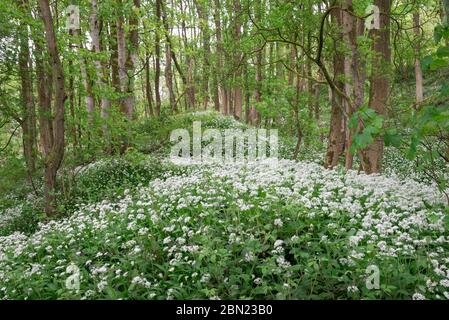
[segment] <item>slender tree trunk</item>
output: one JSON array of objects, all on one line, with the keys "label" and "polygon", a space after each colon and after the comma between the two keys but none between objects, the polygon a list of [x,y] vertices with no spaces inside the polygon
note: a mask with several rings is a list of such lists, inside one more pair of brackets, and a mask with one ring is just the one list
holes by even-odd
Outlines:
[{"label": "slender tree trunk", "polygon": [[[159,30],[157,30],[155,34],[155,86],[156,108],[156,116],[159,117],[161,112],[161,108],[160,85],[160,66],[161,52],[160,41]],[[156,0],[155,4],[156,6],[156,10],[157,26],[159,26],[161,19],[161,0]]]},{"label": "slender tree trunk", "polygon": [[69,60],[69,70],[70,74],[69,81],[69,113],[70,111],[71,120],[73,124],[70,130],[73,142],[73,147],[75,155],[75,158],[78,154],[77,150],[78,148],[78,138],[76,122],[75,103],[75,91],[74,82],[75,78],[74,74],[75,74],[72,60]]},{"label": "slender tree trunk", "polygon": [[[81,56],[79,62],[80,60],[80,71],[81,77],[85,92],[85,102],[89,125],[92,126],[94,117],[94,113],[95,105],[92,88],[91,84],[89,80],[89,75],[87,71],[87,66],[86,68],[87,63],[85,57]],[[80,36],[80,30],[79,29],[75,30],[71,30],[71,34],[75,37],[77,41],[73,48],[77,48],[79,54],[81,49],[83,49],[83,44],[82,39]]]},{"label": "slender tree trunk", "polygon": [[[293,103],[293,110],[294,112],[297,140],[293,156],[295,160],[298,156],[300,149],[303,137],[303,133],[300,121],[299,109],[300,97],[301,92],[304,90],[304,82],[299,75],[305,73],[300,71],[300,66],[296,62],[296,72],[295,97]],[[296,48],[295,49],[295,53],[294,55],[296,61],[298,58]],[[302,64],[301,68],[304,70],[304,64]]]},{"label": "slender tree trunk", "polygon": [[[170,86],[167,84],[169,92],[169,97],[171,106],[174,111],[177,111],[177,102],[175,96],[175,91],[173,88],[173,81],[176,85],[176,77],[173,77],[173,72],[171,66],[171,61],[168,61],[169,57],[170,57],[174,64],[175,68],[178,72],[180,76],[183,83],[184,87],[187,87],[187,79],[184,72],[179,64],[175,53],[173,49],[173,45],[171,39],[171,35],[169,26],[167,18],[167,12],[165,8],[164,2],[161,2],[161,13],[164,30],[165,30],[166,48],[168,50],[169,55],[166,54],[166,72],[169,71],[171,76]],[[168,65],[170,65],[170,71],[168,69]]]},{"label": "slender tree trunk", "polygon": [[[28,41],[29,37],[28,27],[25,25],[20,31],[19,40],[20,44],[19,61],[19,72],[21,80],[21,94],[22,116],[21,126],[22,130],[23,151],[30,179],[35,170],[36,152],[35,148],[36,144],[36,116],[33,96],[32,77],[32,65],[30,55],[30,50]],[[23,14],[29,15],[30,10],[28,0],[21,0],[19,4]]]},{"label": "slender tree trunk", "polygon": [[[262,102],[262,97],[263,65],[262,67],[263,59],[263,55],[265,50],[265,45],[260,48],[259,47],[256,53],[255,68],[255,86],[253,95],[256,103],[257,104]],[[258,126],[260,123],[260,113],[257,109],[257,107],[253,105],[250,109],[250,113],[249,122],[254,125],[255,124]],[[260,1],[258,1],[255,6],[256,14],[255,12],[255,17],[259,22],[262,18],[262,14],[261,10],[262,10]],[[291,79],[293,85],[294,73],[292,72]],[[293,46],[291,50],[294,50]],[[294,59],[295,57],[290,56]]]},{"label": "slender tree trunk", "polygon": [[[105,96],[106,86],[106,76],[101,62],[97,57],[94,61],[96,72],[96,76],[95,83],[100,92],[101,98],[101,117],[105,122],[102,127],[103,129],[103,134],[106,140],[109,140],[109,131],[106,122],[109,116],[110,100]],[[100,42],[100,32],[98,18],[98,9],[96,0],[91,0],[92,11],[90,17],[90,33],[92,44],[92,51],[96,53],[97,55],[101,53]]]},{"label": "slender tree trunk", "polygon": [[145,59],[145,90],[149,111],[150,116],[152,117],[154,116],[154,112],[153,107],[154,103],[151,85],[150,66],[150,57],[148,53],[147,52]]},{"label": "slender tree trunk", "polygon": [[[50,58],[55,89],[54,116],[54,121],[53,132],[44,134],[44,144],[47,151],[44,158],[45,173],[44,180],[45,208],[46,214],[50,216],[56,214],[56,175],[64,156],[65,141],[64,134],[64,105],[66,98],[64,83],[64,72],[59,58],[59,54],[57,46],[57,41],[53,25],[53,21],[49,5],[48,0],[39,0],[40,9],[45,28],[45,37],[48,51]],[[51,121],[47,116],[46,122]]]},{"label": "slender tree trunk", "polygon": [[[126,40],[124,20],[123,4],[121,0],[118,1],[120,5],[116,23],[117,41],[118,76],[119,84],[119,91],[121,95],[127,94],[126,93],[128,85],[128,77],[126,67],[127,55],[126,44]],[[127,113],[125,102],[123,96],[120,100],[120,108],[122,113],[126,115]]]},{"label": "slender tree trunk", "polygon": [[120,84],[118,68],[118,50],[117,31],[117,27],[116,23],[110,23],[109,28],[109,44],[111,51],[110,59],[109,63],[111,67],[111,83],[116,93],[120,93]]},{"label": "slender tree trunk", "polygon": [[209,86],[210,64],[210,56],[211,52],[210,45],[210,32],[208,22],[208,10],[207,6],[203,6],[198,0],[194,0],[200,20],[200,28],[202,39],[203,53],[202,51],[203,59],[202,84],[203,104],[203,108],[207,109],[208,104],[209,100]]},{"label": "slender tree trunk", "polygon": [[240,0],[234,0],[234,33],[233,35],[235,48],[234,59],[234,87],[233,91],[234,97],[234,117],[238,120],[242,118],[242,101],[241,78],[241,70],[240,66],[242,54],[241,54],[239,46],[241,35],[241,29],[242,25],[240,16],[242,11],[241,6]]},{"label": "slender tree trunk", "polygon": [[129,21],[129,39],[130,39],[128,47],[129,47],[126,63],[127,84],[126,89],[126,96],[125,100],[126,114],[129,120],[133,120],[135,116],[135,112],[134,108],[135,103],[134,90],[135,68],[137,64],[138,56],[139,43],[138,32],[138,14],[136,13],[140,8],[140,0],[133,0],[133,9],[130,14]]},{"label": "slender tree trunk", "polygon": [[[362,19],[354,18],[353,14],[352,0],[346,0],[346,11],[344,13],[345,37],[345,41],[350,49],[350,55],[346,56],[345,65],[345,77],[353,86],[345,86],[345,94],[349,96],[353,95],[353,106],[351,106],[346,102],[346,112],[349,118],[361,107],[364,102],[364,86],[366,75],[364,62],[362,60],[357,43],[357,38],[363,34],[364,30],[364,22]],[[346,155],[345,160],[345,169],[352,169],[353,165],[353,156],[350,151],[354,133],[357,128],[349,128],[348,123],[350,119],[346,119],[346,134],[345,151]]]},{"label": "slender tree trunk", "polygon": [[245,119],[246,123],[250,123],[250,115],[251,117],[250,110],[251,106],[250,103],[251,93],[249,85],[249,78],[248,65],[246,62],[244,66],[243,65],[244,71],[243,69],[244,76],[245,90]]},{"label": "slender tree trunk", "polygon": [[449,0],[441,0],[442,2],[442,10],[443,8],[442,12],[443,18],[442,20],[443,24],[449,24]]},{"label": "slender tree trunk", "polygon": [[416,37],[415,40],[416,41],[415,48],[415,85],[416,99],[416,103],[421,103],[423,100],[423,76],[420,61],[420,53],[421,49],[420,46],[421,38],[420,23],[420,19],[419,8],[416,8],[417,11],[413,13],[413,18],[414,32]]},{"label": "slender tree trunk", "polygon": [[223,64],[223,55],[224,51],[222,43],[221,17],[221,7],[220,0],[214,0],[214,16],[216,39],[216,49],[217,63],[216,72],[218,80],[217,83],[217,90],[219,98],[217,99],[220,104],[221,101],[221,108],[223,113],[226,114],[227,106],[227,96],[226,89],[224,83],[224,78],[223,73],[224,75]]},{"label": "slender tree trunk", "polygon": [[176,104],[174,92],[173,87],[173,81],[172,66],[171,62],[172,60],[171,56],[170,45],[167,43],[165,47],[165,76],[166,86],[168,90],[169,96],[170,108],[172,111],[176,111]]}]

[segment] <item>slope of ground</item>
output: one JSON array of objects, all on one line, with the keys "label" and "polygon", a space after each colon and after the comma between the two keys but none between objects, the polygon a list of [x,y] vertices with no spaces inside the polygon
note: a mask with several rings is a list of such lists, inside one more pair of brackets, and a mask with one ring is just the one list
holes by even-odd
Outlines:
[{"label": "slope of ground", "polygon": [[[119,298],[128,299],[253,298],[449,298],[449,243],[447,221],[442,204],[443,200],[433,188],[411,181],[326,170],[318,164],[281,160],[275,164],[266,162],[245,165],[175,166],[165,162],[160,165],[164,175],[127,191],[117,200],[83,205],[70,217],[40,225],[38,231],[28,236],[18,232],[0,238],[0,298]],[[368,289],[366,285],[367,271],[373,264],[380,272],[380,289]],[[80,290],[67,290],[66,283],[75,265],[81,271]],[[84,170],[83,175],[93,174],[109,163],[102,161]]]}]

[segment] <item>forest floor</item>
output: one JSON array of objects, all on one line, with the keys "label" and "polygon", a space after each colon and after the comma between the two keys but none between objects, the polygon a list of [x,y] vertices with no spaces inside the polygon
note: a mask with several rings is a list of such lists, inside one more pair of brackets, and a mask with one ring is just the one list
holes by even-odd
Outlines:
[{"label": "forest floor", "polygon": [[[287,135],[280,135],[280,160],[276,162],[262,160],[247,164],[175,165],[166,159],[168,149],[167,132],[153,133],[150,142],[147,134],[141,134],[141,145],[131,149],[125,156],[104,158],[76,169],[76,183],[70,195],[60,204],[65,216],[50,221],[39,218],[39,199],[24,181],[22,188],[0,196],[0,299],[39,299],[58,298],[101,299],[270,299],[449,299],[449,222],[444,198],[431,183],[427,183],[418,173],[412,174],[414,165],[393,151],[386,153],[385,174],[368,176],[356,171],[326,170],[320,164],[323,153],[319,148],[303,150],[298,161],[291,159],[292,144]],[[177,116],[171,127],[186,125],[194,119],[202,121],[204,126],[223,129],[241,127],[234,119],[211,113]]]}]

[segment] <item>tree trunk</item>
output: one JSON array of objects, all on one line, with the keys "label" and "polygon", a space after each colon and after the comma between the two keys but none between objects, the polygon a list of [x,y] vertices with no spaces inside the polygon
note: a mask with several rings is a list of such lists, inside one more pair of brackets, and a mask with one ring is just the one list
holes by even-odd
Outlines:
[{"label": "tree trunk", "polygon": [[357,38],[363,34],[364,30],[364,21],[353,16],[353,11],[352,0],[346,0],[346,10],[344,13],[345,37],[345,41],[350,49],[350,55],[346,56],[345,65],[345,78],[352,83],[352,87],[345,85],[345,94],[348,96],[353,95],[353,106],[351,106],[346,102],[346,110],[348,117],[346,120],[346,134],[345,151],[346,155],[345,160],[345,168],[349,170],[353,168],[353,156],[350,151],[354,133],[356,128],[350,129],[348,125],[350,116],[361,107],[364,102],[364,85],[366,76],[365,73],[365,65],[362,60],[361,55],[358,49]]},{"label": "tree trunk", "polygon": [[203,43],[203,61],[202,84],[203,104],[203,108],[207,110],[209,99],[209,86],[210,64],[210,34],[208,22],[208,10],[207,6],[203,6],[198,0],[194,0],[200,20],[200,29],[202,37]]},{"label": "tree trunk", "polygon": [[[375,110],[377,114],[384,115],[386,110],[386,106],[389,94],[389,66],[391,57],[390,38],[390,14],[391,4],[390,0],[375,0],[374,5],[378,6],[380,11],[380,29],[371,29],[370,36],[372,40],[372,49],[375,54],[372,61],[371,82],[369,98],[369,108]],[[374,142],[361,152],[362,158],[362,167],[367,174],[376,173],[380,172],[384,146],[382,137],[377,137]]]},{"label": "tree trunk", "polygon": [[235,48],[234,59],[234,87],[233,91],[234,97],[234,116],[237,120],[241,119],[242,115],[242,101],[241,78],[241,70],[240,66],[242,55],[240,51],[239,45],[241,36],[241,29],[242,25],[241,20],[241,7],[240,0],[234,0],[234,32],[233,36]]},{"label": "tree trunk", "polygon": [[[332,168],[337,165],[343,153],[345,139],[344,128],[344,116],[342,111],[343,103],[341,96],[333,90],[331,90],[331,118],[328,139],[328,145],[325,166],[327,168]],[[342,17],[343,11],[340,8],[333,10],[331,15],[333,22],[337,25],[338,31],[337,39],[334,42],[335,48],[333,61],[334,69],[334,82],[336,87],[343,92],[344,90],[344,84],[342,80],[344,73],[345,58],[341,46],[343,39],[342,29],[343,25]]]},{"label": "tree trunk", "polygon": [[[19,72],[21,80],[21,95],[22,117],[21,125],[22,131],[23,150],[27,168],[30,179],[35,170],[36,152],[35,148],[36,144],[36,118],[34,101],[33,96],[32,75],[32,65],[30,55],[30,50],[28,41],[29,37],[28,32],[28,27],[25,25],[20,31],[19,39],[20,43],[19,62]],[[24,14],[29,15],[30,10],[28,0],[21,0],[20,5],[21,9]]]},{"label": "tree trunk", "polygon": [[[303,137],[303,132],[301,126],[299,111],[300,111],[300,95],[304,88],[304,82],[301,78],[301,74],[300,66],[295,62],[296,68],[296,74],[295,97],[293,103],[293,108],[295,120],[295,124],[296,130],[297,140],[293,156],[295,160],[298,156],[300,149]],[[294,55],[296,61],[298,58],[296,48],[295,49],[295,53]],[[302,68],[304,72],[304,64],[302,64],[301,68]]]},{"label": "tree trunk", "polygon": [[[176,55],[173,49],[173,45],[171,39],[170,29],[168,23],[166,15],[167,13],[165,7],[164,2],[161,2],[161,12],[162,20],[165,32],[166,46],[166,61],[167,59],[166,66],[166,72],[170,72],[171,80],[165,80],[170,84],[167,84],[168,89],[169,93],[170,104],[173,111],[178,111],[177,102],[175,96],[175,91],[173,88],[173,81],[176,85],[176,77],[173,77],[173,72],[171,66],[171,61],[169,61],[169,57],[174,62],[175,68],[178,72],[180,76],[183,83],[184,87],[187,87],[187,80],[185,75],[181,67],[178,62]],[[170,64],[170,68],[168,67]]]},{"label": "tree trunk", "polygon": [[442,13],[443,17],[442,22],[447,25],[449,24],[449,0],[442,0],[442,6],[443,8]]},{"label": "tree trunk", "polygon": [[423,100],[423,76],[420,61],[420,50],[421,52],[420,45],[421,40],[420,21],[419,8],[416,8],[417,11],[413,13],[413,18],[414,32],[416,37],[415,40],[416,44],[415,45],[415,83],[416,103],[420,104]]},{"label": "tree trunk", "polygon": [[[53,21],[49,5],[48,0],[39,0],[40,9],[45,28],[45,37],[48,51],[50,58],[55,89],[54,116],[54,121],[53,132],[44,134],[44,149],[48,151],[44,157],[45,174],[44,179],[45,211],[48,216],[56,214],[56,174],[63,160],[65,143],[64,134],[64,105],[66,98],[64,83],[64,75],[62,66],[59,58],[59,54],[57,46],[57,41],[53,26]],[[45,122],[52,121],[46,117]]]},{"label": "tree trunk", "polygon": [[116,29],[117,35],[117,45],[118,69],[119,91],[122,96],[120,100],[120,109],[123,114],[127,115],[125,100],[123,97],[126,93],[128,86],[128,79],[126,67],[127,56],[126,47],[126,37],[125,33],[123,5],[121,0],[119,2],[120,6],[117,14]]},{"label": "tree trunk", "polygon": [[[89,75],[87,71],[86,64],[87,66],[86,60],[82,55],[80,58],[80,69],[81,79],[84,87],[85,93],[85,102],[89,125],[92,126],[93,121],[94,117],[94,100],[92,88],[91,84],[89,80]],[[78,48],[78,53],[80,52],[79,50],[83,49],[83,45],[82,40],[80,37],[80,30],[79,29],[71,31],[71,34],[76,37],[77,42],[74,46],[74,48]]]},{"label": "tree trunk", "polygon": [[[109,111],[110,103],[109,99],[105,96],[106,86],[106,76],[101,62],[97,57],[94,61],[96,72],[96,76],[95,83],[100,92],[101,98],[101,117],[105,122],[103,125],[103,133],[106,140],[109,140],[109,131],[106,122],[109,116]],[[90,33],[92,44],[92,51],[96,53],[97,55],[101,53],[100,42],[100,33],[98,19],[98,15],[97,0],[91,0],[92,11],[90,17]]]},{"label": "tree trunk", "polygon": [[174,92],[173,87],[173,81],[172,66],[171,62],[172,60],[171,56],[170,45],[167,43],[165,47],[165,76],[166,86],[168,90],[169,96],[170,107],[171,111],[175,112],[176,110],[176,104]]},{"label": "tree trunk", "polygon": [[[155,33],[155,86],[156,108],[156,116],[159,117],[161,112],[161,108],[160,87],[160,64],[161,54],[160,41],[159,30],[157,29]],[[159,26],[161,18],[161,0],[156,0],[155,4],[156,8],[157,26]]]},{"label": "tree trunk", "polygon": [[140,9],[140,0],[133,0],[133,9],[128,20],[129,20],[129,37],[130,41],[128,46],[129,50],[126,61],[126,72],[127,78],[126,95],[125,102],[126,114],[129,120],[133,120],[135,115],[134,104],[135,106],[134,88],[135,68],[137,64],[138,56],[138,47],[139,43],[138,32],[138,16],[136,12]]},{"label": "tree trunk", "polygon": [[[218,97],[216,100],[220,106],[220,101],[221,103],[222,112],[225,114],[227,109],[227,99],[226,90],[224,85],[223,68],[223,52],[222,39],[221,32],[222,34],[221,25],[221,7],[220,0],[214,0],[214,16],[216,39],[216,59],[217,63],[215,72],[217,79],[217,86],[216,90],[218,93]],[[218,112],[220,107],[216,106]]]},{"label": "tree trunk", "polygon": [[153,117],[154,115],[153,104],[154,104],[152,91],[150,78],[150,58],[147,52],[145,59],[145,90],[149,111],[150,116]]}]

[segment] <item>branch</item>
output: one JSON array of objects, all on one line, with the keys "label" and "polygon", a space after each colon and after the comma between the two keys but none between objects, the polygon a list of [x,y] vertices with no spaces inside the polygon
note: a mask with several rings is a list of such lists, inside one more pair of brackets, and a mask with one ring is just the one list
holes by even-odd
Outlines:
[{"label": "branch", "polygon": [[9,145],[12,140],[13,137],[20,126],[20,124],[16,126],[16,127],[9,138],[6,145],[0,150],[0,152],[3,152]]}]

